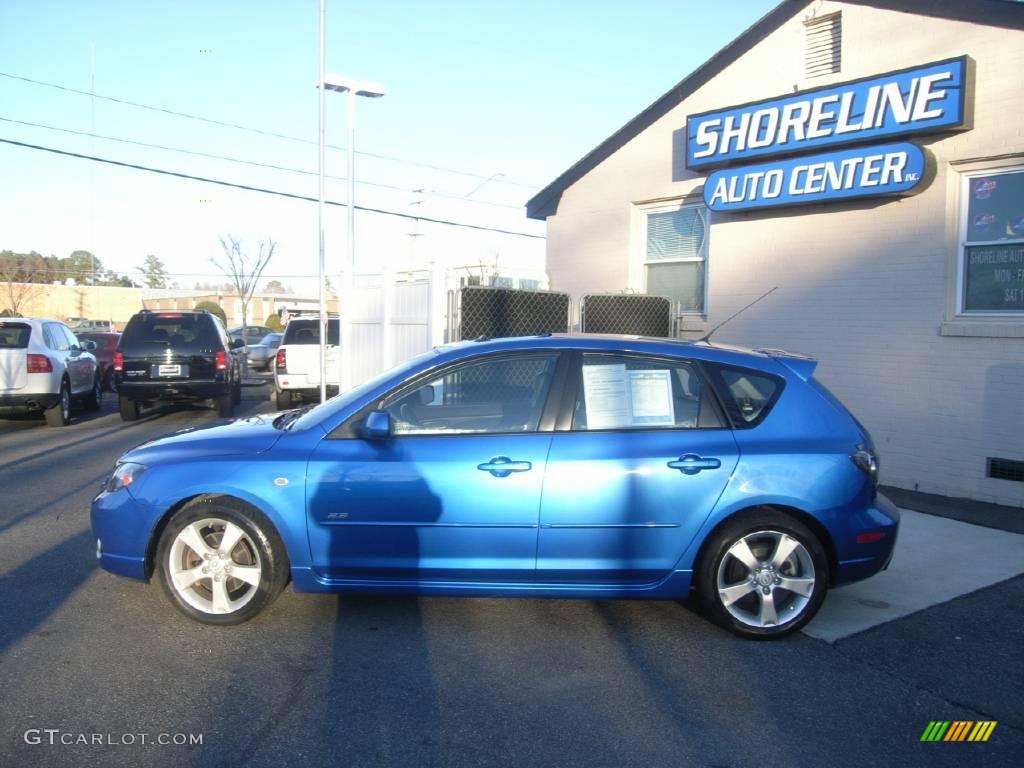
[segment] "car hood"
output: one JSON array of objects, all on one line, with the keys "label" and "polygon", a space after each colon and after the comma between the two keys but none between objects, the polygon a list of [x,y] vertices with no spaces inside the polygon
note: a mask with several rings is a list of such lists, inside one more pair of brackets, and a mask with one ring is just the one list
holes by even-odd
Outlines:
[{"label": "car hood", "polygon": [[122,456],[120,460],[146,464],[156,459],[166,460],[231,455],[255,455],[269,450],[285,432],[274,427],[273,422],[279,413],[267,415],[258,415],[227,422],[221,422],[179,430],[143,443]]}]

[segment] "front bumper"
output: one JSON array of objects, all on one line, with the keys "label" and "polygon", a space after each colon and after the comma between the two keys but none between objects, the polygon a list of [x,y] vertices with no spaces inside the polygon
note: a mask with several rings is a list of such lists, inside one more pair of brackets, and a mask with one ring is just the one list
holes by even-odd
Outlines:
[{"label": "front bumper", "polygon": [[118,575],[144,580],[150,578],[147,569],[147,551],[153,529],[159,517],[159,513],[149,509],[132,496],[126,488],[110,493],[103,491],[93,499],[90,511],[91,526],[96,542],[96,556],[102,569]]}]

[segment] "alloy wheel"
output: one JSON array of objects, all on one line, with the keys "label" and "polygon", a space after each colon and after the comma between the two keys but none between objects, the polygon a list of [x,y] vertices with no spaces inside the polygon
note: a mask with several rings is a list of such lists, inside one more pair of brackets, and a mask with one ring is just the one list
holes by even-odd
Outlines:
[{"label": "alloy wheel", "polygon": [[749,627],[762,628],[776,627],[793,621],[802,615],[812,600],[817,584],[813,559],[804,544],[790,534],[771,530],[761,530],[742,536],[731,545],[719,562],[716,587],[720,603],[734,619]]},{"label": "alloy wheel", "polygon": [[218,518],[205,518],[186,525],[176,536],[169,550],[167,564],[167,573],[171,586],[182,600],[196,610],[206,614],[231,614],[241,609],[253,599],[260,584],[262,573],[262,563],[256,545],[240,526],[230,521]]}]

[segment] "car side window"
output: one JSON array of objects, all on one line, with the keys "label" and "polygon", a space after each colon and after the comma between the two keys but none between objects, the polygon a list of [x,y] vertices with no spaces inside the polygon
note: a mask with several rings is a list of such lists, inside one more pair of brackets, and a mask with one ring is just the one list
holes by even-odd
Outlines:
[{"label": "car side window", "polygon": [[69,349],[76,347],[82,348],[78,339],[72,331],[65,326],[58,326],[58,327],[65,338]]},{"label": "car side window", "polygon": [[583,354],[580,379],[572,426],[574,431],[612,430],[721,428],[722,424],[711,393],[691,363],[647,357],[595,354]]},{"label": "car side window", "polygon": [[505,356],[468,362],[451,368],[428,382],[402,389],[384,399],[382,406],[391,416],[395,435],[492,434],[536,432],[557,363],[557,354],[536,355]]},{"label": "car side window", "polygon": [[711,365],[708,372],[722,396],[722,400],[736,428],[748,428],[756,426],[764,419],[780,395],[784,382],[778,377],[762,372],[724,365]]},{"label": "car side window", "polygon": [[44,326],[44,336],[48,347],[56,351],[68,351],[70,348],[70,343],[68,339],[64,334],[61,326],[55,323],[49,323]]}]

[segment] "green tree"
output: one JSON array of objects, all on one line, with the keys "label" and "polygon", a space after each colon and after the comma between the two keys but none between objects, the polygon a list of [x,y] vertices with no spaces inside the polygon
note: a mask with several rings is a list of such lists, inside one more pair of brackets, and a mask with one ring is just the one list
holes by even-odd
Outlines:
[{"label": "green tree", "polygon": [[274,279],[269,281],[264,287],[264,292],[268,293],[289,294],[293,292],[293,290],[278,280]]},{"label": "green tree", "polygon": [[226,324],[226,316],[224,311],[217,302],[209,301],[201,301],[196,304],[194,308],[197,311],[207,311],[219,317],[222,322]]},{"label": "green tree", "polygon": [[142,273],[143,277],[143,281],[148,288],[167,288],[167,275],[165,270],[165,266],[161,259],[152,254],[146,256],[143,264],[138,268]]},{"label": "green tree", "polygon": [[81,250],[75,250],[67,258],[60,261],[60,268],[63,273],[63,278],[73,278],[77,284],[94,284],[103,270],[102,262],[89,251]]}]

